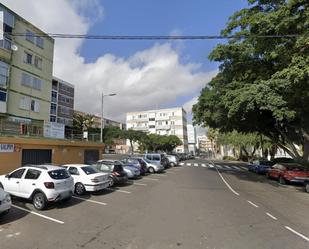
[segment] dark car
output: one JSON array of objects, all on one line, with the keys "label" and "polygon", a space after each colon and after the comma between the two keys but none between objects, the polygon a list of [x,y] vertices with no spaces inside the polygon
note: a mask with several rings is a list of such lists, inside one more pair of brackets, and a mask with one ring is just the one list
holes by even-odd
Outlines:
[{"label": "dark car", "polygon": [[131,165],[139,168],[140,169],[140,173],[141,175],[145,175],[147,172],[147,167],[146,163],[139,159],[138,158],[128,157],[129,158],[125,158],[120,161],[126,165]]},{"label": "dark car", "polygon": [[253,162],[253,163],[249,165],[248,166],[248,170],[259,174],[266,174],[271,167],[273,164],[274,166],[274,162],[266,160],[267,159],[262,159],[254,161]]},{"label": "dark car", "polygon": [[123,168],[122,164],[119,162],[111,160],[100,160],[96,163],[92,165],[97,168],[99,171],[103,172],[110,173],[110,186],[116,185],[119,184],[124,184],[128,182],[128,177],[126,173]]}]

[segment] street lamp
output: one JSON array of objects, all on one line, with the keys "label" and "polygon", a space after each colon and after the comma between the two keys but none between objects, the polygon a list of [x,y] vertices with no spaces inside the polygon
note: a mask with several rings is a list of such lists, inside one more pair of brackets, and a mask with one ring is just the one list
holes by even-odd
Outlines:
[{"label": "street lamp", "polygon": [[103,125],[104,127],[103,111],[103,107],[104,97],[109,97],[117,95],[115,93],[104,95],[102,91],[101,107],[101,129],[100,138],[100,142],[103,143],[103,127],[104,129]]}]

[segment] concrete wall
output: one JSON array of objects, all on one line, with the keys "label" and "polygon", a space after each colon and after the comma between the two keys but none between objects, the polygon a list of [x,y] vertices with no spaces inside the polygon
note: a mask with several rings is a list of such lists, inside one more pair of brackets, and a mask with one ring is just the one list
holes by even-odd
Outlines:
[{"label": "concrete wall", "polygon": [[52,163],[56,164],[75,163],[84,163],[84,150],[99,150],[100,159],[103,152],[103,146],[99,144],[86,142],[68,141],[60,140],[40,139],[22,138],[0,137],[0,144],[15,144],[15,152],[0,152],[0,174],[4,174],[9,172],[21,166],[22,158],[22,149],[48,149],[52,150]]}]

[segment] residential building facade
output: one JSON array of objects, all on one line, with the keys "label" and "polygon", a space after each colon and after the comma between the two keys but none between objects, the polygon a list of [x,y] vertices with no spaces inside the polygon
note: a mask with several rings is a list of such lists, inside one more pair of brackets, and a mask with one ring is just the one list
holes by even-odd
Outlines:
[{"label": "residential building facade", "polygon": [[73,85],[58,78],[54,77],[53,78],[52,82],[51,97],[50,118],[50,122],[55,122],[60,123],[65,125],[67,130],[68,130],[73,127],[74,100],[74,85]]},{"label": "residential building facade", "polygon": [[183,108],[179,107],[180,108],[174,108],[154,110],[127,113],[126,121],[127,129],[132,129],[147,132],[145,133],[150,133],[162,135],[176,135],[182,141],[183,145],[177,147],[174,151],[181,153],[187,153],[188,151],[187,119],[186,113]]},{"label": "residential building facade", "polygon": [[206,135],[200,135],[202,136],[197,136],[197,148],[198,148],[200,152],[205,152],[214,151],[214,145],[210,140]]},{"label": "residential building facade", "polygon": [[188,147],[189,153],[193,154],[194,156],[196,153],[196,141],[197,143],[196,135],[196,131],[195,127],[191,124],[187,124],[188,141]]},{"label": "residential building facade", "polygon": [[[0,118],[1,128],[0,132],[10,132],[25,135],[23,134],[42,135],[43,133],[44,121],[49,121],[50,115],[51,92],[54,48],[54,40],[36,27],[0,3],[0,9],[4,14],[4,39],[0,41]],[[15,35],[17,34],[25,34],[23,35]]]}]

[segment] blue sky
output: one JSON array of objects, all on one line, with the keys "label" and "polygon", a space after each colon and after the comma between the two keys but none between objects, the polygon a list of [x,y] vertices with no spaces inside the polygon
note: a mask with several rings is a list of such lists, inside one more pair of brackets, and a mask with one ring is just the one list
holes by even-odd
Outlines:
[{"label": "blue sky", "polygon": [[[93,34],[118,35],[168,35],[175,31],[181,35],[216,35],[220,34],[220,30],[224,28],[230,16],[237,10],[247,6],[247,0],[219,0],[215,1],[211,0],[154,0],[150,1],[136,0],[99,0],[104,8],[104,17],[96,22],[91,28],[88,33]],[[109,53],[122,57],[129,57],[137,51],[145,49],[153,45],[154,41],[101,41],[86,41],[83,46],[80,52],[86,59],[89,62],[95,61],[100,54]],[[185,41],[182,45],[182,60],[201,63],[204,69],[209,70],[217,68],[217,65],[208,61],[207,57],[209,53],[219,41],[215,40],[204,40],[202,41]]]}]

